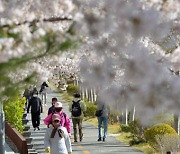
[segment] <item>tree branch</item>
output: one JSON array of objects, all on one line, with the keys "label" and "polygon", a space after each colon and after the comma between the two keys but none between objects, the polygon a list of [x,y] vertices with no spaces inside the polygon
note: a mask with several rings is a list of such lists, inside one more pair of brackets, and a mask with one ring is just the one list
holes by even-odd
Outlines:
[{"label": "tree branch", "polygon": [[[19,23],[14,23],[13,26],[18,26],[23,25],[29,23],[30,27],[31,26],[41,21],[46,22],[50,22],[65,21],[71,21],[72,19],[71,18],[63,17],[52,17],[50,18],[45,18],[41,20],[42,19],[35,19],[32,21],[26,21]],[[0,25],[0,27],[7,28],[11,27],[13,25],[7,24],[3,25]]]}]

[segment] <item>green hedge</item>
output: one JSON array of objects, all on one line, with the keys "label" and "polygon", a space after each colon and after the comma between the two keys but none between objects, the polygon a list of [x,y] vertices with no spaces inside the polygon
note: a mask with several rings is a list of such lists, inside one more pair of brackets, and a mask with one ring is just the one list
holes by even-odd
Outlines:
[{"label": "green hedge", "polygon": [[151,146],[152,147],[156,150],[158,150],[158,144],[156,140],[156,136],[158,135],[159,136],[168,135],[166,134],[173,135],[178,135],[174,129],[174,127],[173,129],[170,125],[162,123],[163,124],[158,124],[150,128],[149,128],[144,131],[144,136],[146,140]]},{"label": "green hedge", "polygon": [[85,101],[85,102],[87,109],[84,113],[84,116],[87,117],[93,117],[91,118],[95,117],[95,113],[97,109],[97,105],[93,104],[95,103]]},{"label": "green hedge", "polygon": [[72,95],[79,92],[79,87],[77,86],[72,85],[74,84],[68,84],[67,90],[68,94]]},{"label": "green hedge", "polygon": [[20,97],[16,96],[18,97],[11,98],[4,102],[3,101],[5,115],[5,119],[13,126],[21,133],[23,131],[24,127],[22,123],[22,120],[24,112],[25,103],[25,101],[26,103],[25,98]]},{"label": "green hedge", "polygon": [[120,124],[121,131],[124,132],[130,132],[130,126],[125,124]]}]

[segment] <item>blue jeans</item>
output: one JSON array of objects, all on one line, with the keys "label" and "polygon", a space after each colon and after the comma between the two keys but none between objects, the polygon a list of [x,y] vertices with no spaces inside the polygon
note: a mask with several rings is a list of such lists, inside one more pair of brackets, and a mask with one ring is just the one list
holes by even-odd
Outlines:
[{"label": "blue jeans", "polygon": [[98,137],[101,138],[102,136],[102,123],[104,127],[104,134],[103,138],[106,138],[107,137],[108,125],[108,117],[106,116],[104,117],[98,117]]}]

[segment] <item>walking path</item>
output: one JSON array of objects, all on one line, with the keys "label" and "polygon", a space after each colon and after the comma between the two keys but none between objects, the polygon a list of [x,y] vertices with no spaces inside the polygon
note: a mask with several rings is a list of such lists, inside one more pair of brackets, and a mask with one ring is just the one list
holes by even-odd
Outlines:
[{"label": "walking path", "polygon": [[[97,142],[97,128],[94,126],[85,122],[83,122],[83,130],[84,138],[82,142],[73,143],[73,133],[72,134],[72,144],[73,154],[141,154],[143,153],[118,141],[113,137],[112,136],[108,136],[106,142]],[[44,143],[43,139],[46,127],[43,122],[43,119],[46,117],[48,108],[51,106],[51,101],[52,97],[57,97],[59,101],[63,102],[63,110],[70,118],[70,113],[68,110],[68,104],[62,101],[60,97],[59,93],[56,93],[51,90],[48,90],[47,99],[47,106],[44,106],[44,111],[41,115],[41,119],[40,130],[38,131],[34,131],[31,122],[31,118],[29,113],[27,117],[29,121],[27,125],[30,126],[31,135],[29,136],[32,138],[31,143],[33,143],[33,149],[36,149],[37,153],[45,153],[44,150]],[[73,132],[73,128],[72,131]]]},{"label": "walking path", "polygon": [[9,146],[5,141],[5,154],[15,154],[13,150],[9,147]]}]

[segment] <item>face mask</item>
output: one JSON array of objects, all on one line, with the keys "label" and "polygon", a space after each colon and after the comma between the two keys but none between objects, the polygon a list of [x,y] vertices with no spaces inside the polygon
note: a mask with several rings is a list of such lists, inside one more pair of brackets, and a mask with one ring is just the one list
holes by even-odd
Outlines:
[{"label": "face mask", "polygon": [[57,112],[59,112],[63,109],[61,108],[55,108],[56,113]]}]

